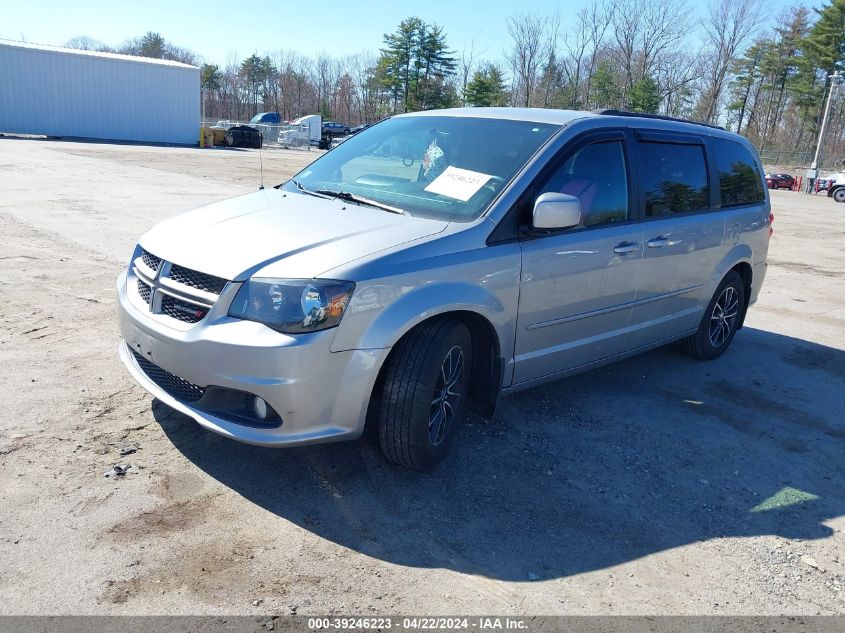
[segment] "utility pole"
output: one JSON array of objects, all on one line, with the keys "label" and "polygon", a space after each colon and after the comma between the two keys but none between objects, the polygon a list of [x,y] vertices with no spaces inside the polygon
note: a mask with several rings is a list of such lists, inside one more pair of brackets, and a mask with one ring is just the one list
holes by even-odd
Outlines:
[{"label": "utility pole", "polygon": [[833,74],[829,76],[831,80],[830,90],[827,101],[823,117],[816,149],[814,158],[811,169],[816,170],[818,167],[818,163],[822,148],[823,140],[828,120],[832,98],[838,86],[845,77],[841,71],[837,70]]}]

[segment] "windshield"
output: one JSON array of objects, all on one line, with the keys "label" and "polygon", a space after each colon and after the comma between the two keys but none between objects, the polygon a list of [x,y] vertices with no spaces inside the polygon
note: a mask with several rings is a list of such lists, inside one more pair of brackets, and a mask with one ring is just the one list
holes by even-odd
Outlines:
[{"label": "windshield", "polygon": [[296,191],[298,186],[311,191],[344,192],[399,208],[411,215],[451,221],[470,221],[480,216],[498,193],[559,127],[551,124],[469,117],[411,116],[390,119],[362,131],[310,165],[285,185],[286,190]]}]

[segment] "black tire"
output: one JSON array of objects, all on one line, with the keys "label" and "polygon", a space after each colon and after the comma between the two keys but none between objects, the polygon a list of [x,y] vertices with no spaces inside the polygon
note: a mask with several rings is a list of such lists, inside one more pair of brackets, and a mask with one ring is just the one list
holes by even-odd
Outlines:
[{"label": "black tire", "polygon": [[[415,470],[428,470],[444,459],[461,423],[472,364],[471,337],[466,327],[460,322],[450,319],[435,319],[424,323],[411,331],[397,344],[387,360],[380,392],[374,395],[379,399],[376,411],[380,445],[384,454],[388,460]],[[456,375],[446,376],[449,359],[456,365],[461,358],[462,364]],[[439,426],[435,419],[441,414]]]},{"label": "black tire", "polygon": [[772,188],[776,190],[779,189],[779,184],[776,180],[772,185]]},{"label": "black tire", "polygon": [[685,352],[696,358],[703,360],[715,359],[724,353],[730,345],[740,324],[745,304],[745,287],[742,279],[736,271],[730,271],[720,283],[704,313],[697,332],[681,341],[681,345]]},{"label": "black tire", "polygon": [[839,203],[845,203],[845,187],[841,187],[833,191],[832,196],[835,201]]}]

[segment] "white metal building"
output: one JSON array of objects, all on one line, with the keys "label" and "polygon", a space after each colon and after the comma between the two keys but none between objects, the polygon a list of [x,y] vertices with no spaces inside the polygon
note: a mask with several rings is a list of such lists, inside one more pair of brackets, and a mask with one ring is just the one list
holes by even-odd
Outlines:
[{"label": "white metal building", "polygon": [[200,72],[197,67],[177,62],[0,40],[0,132],[68,137],[187,144],[198,143],[200,120]]}]

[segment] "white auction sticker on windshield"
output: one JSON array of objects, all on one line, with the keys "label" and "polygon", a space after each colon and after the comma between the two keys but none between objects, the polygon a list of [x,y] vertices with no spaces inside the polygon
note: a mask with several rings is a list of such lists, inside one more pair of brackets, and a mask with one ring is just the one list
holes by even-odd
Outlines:
[{"label": "white auction sticker on windshield", "polygon": [[449,166],[425,188],[425,191],[442,195],[465,202],[469,200],[480,188],[486,184],[491,177],[490,175],[459,168]]}]

